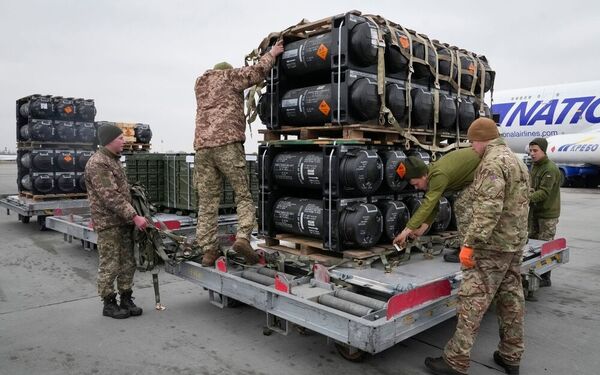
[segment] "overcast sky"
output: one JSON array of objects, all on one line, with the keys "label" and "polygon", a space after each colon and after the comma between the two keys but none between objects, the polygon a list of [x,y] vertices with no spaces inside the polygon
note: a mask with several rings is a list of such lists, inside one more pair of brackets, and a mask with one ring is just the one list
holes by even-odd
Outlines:
[{"label": "overcast sky", "polygon": [[[243,66],[243,59],[270,31],[279,31],[306,18],[312,21],[354,9],[367,13],[378,14],[428,36],[487,56],[497,74],[496,90],[600,79],[600,4],[594,1],[480,1],[476,2],[422,1],[315,1],[311,0],[293,1],[195,1],[57,0],[53,1],[5,0],[0,3],[0,121],[4,130],[0,139],[0,150],[15,149],[15,99],[34,93],[93,98],[98,109],[97,120],[149,123],[154,133],[153,151],[192,151],[195,108],[193,86],[196,77],[219,61],[227,61],[236,66]],[[247,141],[247,152],[255,151],[258,134]]]}]

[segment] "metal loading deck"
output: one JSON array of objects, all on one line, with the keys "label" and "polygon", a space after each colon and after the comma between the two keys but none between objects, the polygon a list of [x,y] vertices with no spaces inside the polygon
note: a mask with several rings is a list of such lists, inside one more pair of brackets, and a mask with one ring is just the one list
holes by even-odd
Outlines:
[{"label": "metal loading deck", "polygon": [[[223,257],[218,260],[214,268],[203,267],[198,263],[189,261],[172,266],[165,265],[166,271],[191,281],[209,290],[210,302],[222,308],[228,306],[232,299],[265,311],[268,329],[287,335],[293,324],[319,333],[335,341],[336,347],[342,356],[350,360],[360,360],[365,353],[375,354],[450,318],[456,314],[457,293],[462,273],[458,264],[444,262],[441,257],[426,259],[417,255],[407,263],[399,266],[388,273],[377,267],[359,269],[339,267],[329,270],[318,264],[314,265],[310,276],[293,276],[279,272],[261,271],[260,267],[244,267]],[[546,242],[531,240],[525,249],[522,273],[530,289],[538,289],[538,276],[569,261],[569,250],[564,239]],[[348,291],[351,295],[335,294],[340,290]]]}]

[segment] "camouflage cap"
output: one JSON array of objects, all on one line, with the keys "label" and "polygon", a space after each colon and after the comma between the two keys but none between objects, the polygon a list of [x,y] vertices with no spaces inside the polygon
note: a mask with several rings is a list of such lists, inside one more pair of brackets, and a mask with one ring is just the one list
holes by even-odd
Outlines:
[{"label": "camouflage cap", "polygon": [[221,63],[217,63],[213,68],[215,70],[224,70],[233,69],[233,66],[230,64],[226,62],[219,62]]},{"label": "camouflage cap", "polygon": [[400,163],[397,168],[396,172],[401,179],[408,181],[414,178],[419,178],[426,175],[428,171],[428,167],[423,160],[417,157],[413,156],[409,156],[405,161]]},{"label": "camouflage cap", "polygon": [[484,117],[479,117],[471,123],[468,129],[467,135],[468,141],[487,141],[495,139],[500,136],[496,123],[491,119]]},{"label": "camouflage cap", "polygon": [[534,138],[529,144],[529,146],[534,145],[535,145],[539,146],[541,150],[545,153],[546,153],[548,144],[547,140],[544,138]]}]

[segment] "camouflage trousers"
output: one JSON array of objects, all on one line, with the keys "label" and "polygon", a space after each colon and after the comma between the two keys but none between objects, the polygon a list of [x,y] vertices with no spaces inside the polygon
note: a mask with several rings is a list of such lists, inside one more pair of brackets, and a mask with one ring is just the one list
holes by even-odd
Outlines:
[{"label": "camouflage trousers", "polygon": [[522,260],[522,252],[500,252],[474,249],[475,268],[463,270],[463,278],[458,292],[457,325],[454,335],[447,344],[444,350],[444,358],[457,371],[467,373],[469,367],[470,353],[479,329],[481,320],[491,304],[495,303],[499,327],[500,339],[498,349],[503,358],[513,364],[519,364],[524,348],[523,336],[524,310],[524,298],[520,272]]},{"label": "camouflage trousers", "polygon": [[533,239],[549,241],[554,239],[556,233],[556,229],[559,219],[557,218],[549,219],[537,218],[530,212],[529,216],[528,229],[529,233],[528,237]]},{"label": "camouflage trousers", "polygon": [[256,226],[256,211],[249,187],[244,148],[242,143],[238,142],[218,147],[196,150],[194,172],[194,181],[198,194],[198,221],[196,235],[196,241],[203,251],[217,250],[219,246],[217,234],[218,230],[218,212],[223,186],[223,176],[227,179],[234,191],[238,217],[238,224],[236,238],[242,238],[250,240],[251,233]]},{"label": "camouflage trousers", "polygon": [[117,288],[119,292],[131,290],[133,286],[133,279],[136,268],[134,255],[132,234],[133,226],[128,225],[106,229],[98,232],[98,248],[99,262],[97,286],[100,297],[103,298],[114,292],[114,281],[117,280]]},{"label": "camouflage trousers", "polygon": [[462,245],[464,237],[466,230],[470,224],[472,216],[473,209],[472,208],[472,201],[471,184],[459,193],[454,202],[454,214],[456,219],[457,229],[459,237],[459,243]]}]

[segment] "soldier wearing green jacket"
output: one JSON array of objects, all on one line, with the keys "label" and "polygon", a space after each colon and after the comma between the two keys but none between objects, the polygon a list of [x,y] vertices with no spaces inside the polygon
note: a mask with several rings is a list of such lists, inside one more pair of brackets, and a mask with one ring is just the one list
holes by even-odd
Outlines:
[{"label": "soldier wearing green jacket", "polygon": [[[529,231],[529,238],[548,241],[553,240],[556,232],[556,228],[560,214],[560,186],[562,177],[558,168],[555,163],[549,160],[546,154],[547,146],[547,141],[543,138],[536,138],[529,143],[529,154],[533,161],[533,165],[530,174],[531,189],[530,202],[529,223],[528,227]],[[551,286],[550,271],[542,275],[542,280],[540,280],[540,287]]]},{"label": "soldier wearing green jacket", "polygon": [[[449,152],[429,167],[421,159],[414,157],[408,157],[404,165],[400,165],[397,172],[403,180],[408,180],[411,185],[417,189],[427,191],[422,204],[410,219],[405,228],[394,240],[394,244],[403,245],[408,237],[417,237],[426,232],[436,218],[440,199],[445,193],[454,192],[461,192],[454,206],[460,234],[462,225],[469,210],[470,205],[467,191],[462,191],[472,183],[475,171],[481,160],[480,156],[470,147]],[[444,258],[448,261],[458,262],[458,254],[447,254]]]}]

